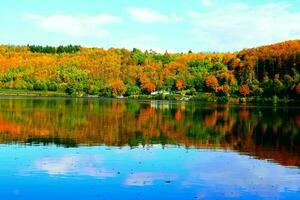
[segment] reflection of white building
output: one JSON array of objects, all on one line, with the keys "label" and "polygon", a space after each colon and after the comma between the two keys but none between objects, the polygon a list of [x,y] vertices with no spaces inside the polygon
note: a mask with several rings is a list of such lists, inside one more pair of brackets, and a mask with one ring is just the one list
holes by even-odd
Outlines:
[{"label": "reflection of white building", "polygon": [[155,91],[150,93],[152,94],[150,95],[159,95],[157,94],[169,95],[170,93],[171,92],[163,91]]},{"label": "reflection of white building", "polygon": [[185,96],[181,98],[180,101],[189,101],[190,99],[190,97],[187,97]]},{"label": "reflection of white building", "polygon": [[170,105],[168,101],[151,101],[151,105],[150,103],[151,108],[160,109],[169,109],[169,105]]}]

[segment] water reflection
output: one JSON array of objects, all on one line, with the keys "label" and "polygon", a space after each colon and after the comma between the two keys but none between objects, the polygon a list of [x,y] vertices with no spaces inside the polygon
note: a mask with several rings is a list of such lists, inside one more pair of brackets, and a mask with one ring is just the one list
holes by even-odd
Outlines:
[{"label": "water reflection", "polygon": [[150,102],[110,100],[86,99],[70,99],[54,98],[46,99],[9,98],[0,100],[0,143],[50,144],[55,144],[67,147],[73,147],[84,145],[131,146],[160,144],[164,145],[168,144],[179,145],[189,148],[218,148],[234,150],[264,159],[271,159],[285,165],[300,166],[300,113],[297,107],[286,107],[280,108],[235,106],[210,104],[175,103],[154,101]]},{"label": "water reflection", "polygon": [[101,168],[101,164],[99,167],[103,158],[99,156],[86,156],[70,155],[66,155],[62,157],[45,157],[37,159],[35,163],[35,169],[39,171],[45,172],[51,175],[71,175],[71,176],[75,174],[78,176],[90,176],[100,178],[110,177],[114,177],[115,173],[106,169]]},{"label": "water reflection", "polygon": [[0,166],[0,194],[2,199],[40,199],[41,195],[45,199],[62,199],[66,198],[79,199],[178,199],[228,199],[232,198],[247,199],[297,199],[300,195],[300,169],[284,167],[264,160],[259,160],[233,152],[220,150],[216,151],[199,150],[179,148],[166,148],[162,150],[161,146],[155,146],[149,149],[143,148],[130,149],[129,147],[112,147],[108,149],[102,146],[98,147],[63,148],[35,146],[21,146],[11,145],[9,146],[0,146],[0,159],[6,161],[6,165]]},{"label": "water reflection", "polygon": [[300,199],[300,113],[298,107],[260,107],[207,104],[179,103],[153,101],[149,102],[91,99],[42,98],[38,99],[18,98],[0,99],[0,159],[4,164],[0,165],[0,199],[80,199],[171,199],[175,200],[190,199]]},{"label": "water reflection", "polygon": [[156,181],[163,181],[166,183],[170,183],[175,180],[175,175],[167,173],[161,173],[155,172],[157,173],[149,172],[140,172],[136,173],[133,173],[128,176],[125,182],[126,185],[131,186],[138,186],[153,185],[153,182]]}]

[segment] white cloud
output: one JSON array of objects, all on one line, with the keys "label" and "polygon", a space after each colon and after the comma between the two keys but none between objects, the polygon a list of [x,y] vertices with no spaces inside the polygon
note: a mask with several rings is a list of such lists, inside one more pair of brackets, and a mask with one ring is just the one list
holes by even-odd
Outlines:
[{"label": "white cloud", "polygon": [[192,21],[193,26],[190,30],[191,35],[200,48],[212,50],[226,51],[237,50],[247,47],[251,47],[286,40],[300,38],[300,25],[299,27],[300,12],[289,12],[289,5],[280,3],[274,4],[267,4],[254,7],[250,7],[245,4],[238,4],[231,4],[225,7],[215,9],[208,12],[201,13],[193,12],[188,12],[187,14]]},{"label": "white cloud", "polygon": [[213,4],[213,0],[201,0],[201,4],[206,7],[211,7]]},{"label": "white cloud", "polygon": [[135,20],[139,22],[149,23],[162,22],[160,23],[174,22],[178,22],[182,20],[181,18],[175,15],[166,15],[162,14],[159,12],[158,11],[147,8],[130,8],[128,11],[131,17]]},{"label": "white cloud", "polygon": [[87,15],[77,16],[65,15],[55,14],[47,16],[38,15],[30,13],[24,15],[25,19],[29,20],[36,24],[40,28],[46,31],[60,33],[65,34],[71,36],[79,36],[94,35],[103,36],[108,35],[108,31],[105,26],[107,25],[119,22],[121,20],[117,17],[109,14],[102,14],[94,16],[85,16]]}]

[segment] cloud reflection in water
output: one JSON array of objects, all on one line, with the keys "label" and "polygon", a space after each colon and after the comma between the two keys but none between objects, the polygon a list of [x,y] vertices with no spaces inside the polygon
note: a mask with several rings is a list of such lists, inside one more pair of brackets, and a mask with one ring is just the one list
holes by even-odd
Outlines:
[{"label": "cloud reflection in water", "polygon": [[40,158],[35,161],[35,165],[37,170],[46,172],[50,175],[72,175],[76,174],[78,176],[90,176],[98,178],[113,177],[116,175],[112,172],[102,168],[98,165],[103,161],[103,158],[98,156],[94,156],[70,155],[66,155],[62,157],[48,157]]}]

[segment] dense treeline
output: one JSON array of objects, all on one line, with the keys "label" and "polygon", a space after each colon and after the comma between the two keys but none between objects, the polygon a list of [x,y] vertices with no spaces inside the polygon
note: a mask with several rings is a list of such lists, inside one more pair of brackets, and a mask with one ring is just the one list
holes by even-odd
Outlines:
[{"label": "dense treeline", "polygon": [[35,53],[75,53],[79,51],[80,51],[80,46],[76,45],[60,46],[56,47],[48,46],[42,47],[44,46],[28,45],[29,51]]},{"label": "dense treeline", "polygon": [[228,101],[229,97],[247,97],[258,101],[264,98],[269,98],[276,102],[279,99],[298,99],[300,92],[300,41],[289,41],[281,43],[245,50],[235,53],[181,53],[171,54],[167,52],[162,54],[151,51],[142,51],[138,49],[129,50],[125,49],[114,49],[86,48],[78,46],[43,47],[39,46],[0,46],[0,88],[5,89],[42,91],[62,91],[72,95],[128,96],[133,97],[144,97],[156,91],[161,98],[175,98],[185,96],[203,100],[219,99],[223,101]]}]

